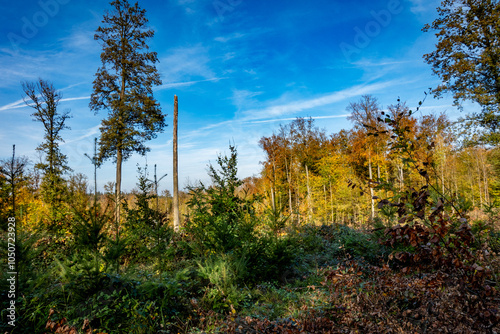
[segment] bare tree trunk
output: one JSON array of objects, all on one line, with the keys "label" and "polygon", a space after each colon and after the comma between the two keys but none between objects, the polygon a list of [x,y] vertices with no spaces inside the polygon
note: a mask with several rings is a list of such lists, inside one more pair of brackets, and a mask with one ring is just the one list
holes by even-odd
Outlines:
[{"label": "bare tree trunk", "polygon": [[121,188],[122,168],[122,164],[123,158],[121,148],[117,148],[117,153],[116,180],[115,190],[116,206],[116,215],[115,213],[116,222],[115,220],[116,226],[116,232],[115,239],[118,240],[120,231],[121,205]]},{"label": "bare tree trunk", "polygon": [[326,186],[327,185],[323,184],[324,200],[324,211],[325,209],[323,216],[324,221],[327,221],[328,219],[328,205],[327,201]]},{"label": "bare tree trunk", "polygon": [[469,179],[471,188],[471,192],[470,192],[472,200],[473,208],[475,207],[475,200],[474,191],[473,180],[472,169],[470,169],[469,172]]},{"label": "bare tree trunk", "polygon": [[453,180],[455,192],[456,196],[458,193],[458,183],[457,170],[457,166],[456,164],[457,162],[455,157],[454,161],[453,170]]},{"label": "bare tree trunk", "polygon": [[333,196],[331,180],[329,181],[330,195],[330,201],[331,213],[332,223],[334,222],[334,218],[333,203]]},{"label": "bare tree trunk", "polygon": [[275,195],[275,191],[273,186],[272,185],[270,190],[271,192],[271,202],[272,202],[271,204],[273,212],[274,215],[276,211]]},{"label": "bare tree trunk", "polygon": [[271,189],[272,202],[272,206],[273,214],[275,214],[276,210],[276,198],[275,194],[276,190],[275,191],[276,183],[276,171],[275,162],[273,159],[273,178],[272,182],[273,182]]},{"label": "bare tree trunk", "polygon": [[15,220],[16,214],[16,182],[17,172],[15,156],[15,145],[13,145],[12,154],[12,159],[8,170],[10,181],[12,197],[12,216]]},{"label": "bare tree trunk", "polygon": [[174,113],[173,136],[173,221],[174,231],[178,232],[180,228],[179,198],[178,181],[178,98],[175,94],[174,99]]},{"label": "bare tree trunk", "polygon": [[481,171],[479,163],[479,152],[477,148],[476,149],[476,158],[475,156],[477,171],[477,175],[478,187],[480,199],[480,208],[484,207],[483,206],[483,197],[481,181]]},{"label": "bare tree trunk", "polygon": [[286,175],[288,183],[288,189],[289,211],[291,216],[293,211],[292,198],[292,192],[291,175],[291,171],[289,171],[288,165],[286,157],[285,156],[285,161]]},{"label": "bare tree trunk", "polygon": [[[374,191],[372,185],[370,184],[370,193],[371,209],[371,213],[370,217],[372,221],[373,220],[375,216],[375,214]],[[371,156],[369,156],[369,175],[370,183],[372,182],[372,169]]]},{"label": "bare tree trunk", "polygon": [[484,197],[486,205],[490,204],[489,203],[489,198],[488,179],[488,171],[487,167],[486,162],[485,152],[482,152],[480,160],[483,177],[484,185]]},{"label": "bare tree trunk", "polygon": [[404,174],[403,167],[402,165],[398,165],[398,177],[400,186],[400,190],[401,192],[403,188],[404,178]]},{"label": "bare tree trunk", "polygon": [[300,204],[300,195],[301,197],[300,190],[300,179],[298,175],[297,179],[299,184],[297,187],[296,205],[297,215],[297,223],[299,226],[301,221]]},{"label": "bare tree trunk", "polygon": [[444,154],[443,162],[441,170],[442,191],[443,197],[445,194],[445,182],[444,171],[446,164],[446,154]]},{"label": "bare tree trunk", "polygon": [[306,173],[307,191],[307,195],[308,213],[308,222],[310,223],[312,219],[312,206],[311,193],[309,179],[309,172],[307,164],[306,165]]}]

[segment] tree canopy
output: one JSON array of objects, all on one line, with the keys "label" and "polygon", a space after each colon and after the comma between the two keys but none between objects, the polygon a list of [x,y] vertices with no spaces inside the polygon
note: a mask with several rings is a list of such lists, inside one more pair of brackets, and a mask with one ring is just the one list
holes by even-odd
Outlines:
[{"label": "tree canopy", "polygon": [[[91,96],[90,109],[97,112],[102,109],[108,110],[108,117],[102,121],[99,154],[100,162],[113,157],[116,162],[116,193],[118,204],[120,201],[122,161],[128,159],[132,153],[137,152],[144,155],[148,150],[144,142],[155,138],[158,132],[162,131],[165,126],[164,115],[161,111],[159,104],[153,95],[153,87],[162,84],[158,71],[154,65],[158,60],[156,52],[150,52],[146,41],[154,36],[154,31],[147,27],[148,20],[145,15],[145,10],[141,9],[138,4],[130,5],[127,0],[117,0],[110,3],[114,10],[105,14],[101,25],[97,30],[94,39],[102,42],[103,50],[101,54],[102,65],[97,71],[93,85],[93,92]],[[119,221],[119,205],[117,211],[117,221]]]},{"label": "tree canopy", "polygon": [[26,96],[24,101],[29,106],[36,110],[32,115],[34,121],[42,123],[45,132],[44,139],[45,141],[37,147],[37,150],[45,154],[45,162],[38,163],[35,167],[45,172],[45,176],[58,177],[65,172],[71,171],[67,164],[67,156],[61,153],[59,149],[59,142],[64,142],[60,134],[63,129],[70,129],[66,124],[66,120],[71,117],[68,110],[61,112],[57,110],[62,95],[54,87],[50,82],[39,79],[38,82],[26,82],[21,85]]},{"label": "tree canopy", "polygon": [[96,112],[105,108],[109,113],[108,118],[102,121],[100,144],[100,159],[107,159],[112,157],[116,158],[118,150],[126,160],[133,152],[145,153],[149,150],[145,145],[145,141],[155,138],[157,132],[161,131],[165,125],[159,104],[153,96],[152,88],[162,83],[158,72],[154,64],[158,61],[156,52],[150,52],[146,41],[154,36],[154,31],[146,27],[148,21],[145,15],[145,10],[139,8],[137,2],[133,7],[125,0],[116,0],[111,3],[115,11],[105,14],[101,25],[93,38],[102,42],[103,50],[101,54],[102,67],[97,70],[93,84],[93,92],[91,96],[90,109]]},{"label": "tree canopy", "polygon": [[493,0],[444,0],[437,9],[439,17],[430,24],[424,26],[423,31],[435,30],[438,40],[435,51],[424,55],[425,61],[433,67],[433,72],[441,78],[443,83],[433,90],[434,95],[439,97],[448,92],[453,93],[455,104],[460,107],[461,103],[466,100],[471,100],[478,103],[482,108],[482,113],[471,115],[478,125],[484,127],[489,131],[485,139],[490,142],[499,142],[495,133],[500,126],[500,117],[499,113],[500,103],[500,2]]}]

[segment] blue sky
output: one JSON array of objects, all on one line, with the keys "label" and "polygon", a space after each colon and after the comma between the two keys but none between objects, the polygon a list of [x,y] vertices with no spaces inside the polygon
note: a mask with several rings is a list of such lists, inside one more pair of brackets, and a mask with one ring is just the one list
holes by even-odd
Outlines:
[{"label": "blue sky", "polygon": [[[240,178],[259,174],[264,156],[257,143],[261,137],[271,135],[279,126],[299,117],[313,117],[320,128],[332,133],[352,126],[346,119],[346,107],[364,94],[373,94],[385,108],[399,97],[413,107],[424,97],[424,91],[439,84],[429,65],[424,63],[422,55],[433,50],[435,39],[433,33],[421,33],[422,26],[435,18],[439,0],[383,0],[359,1],[313,0],[309,1],[213,0],[143,0],[138,4],[146,10],[150,26],[157,34],[148,44],[158,55],[160,62],[157,66],[164,84],[156,88],[155,95],[167,117],[168,128],[149,144],[151,150],[146,157],[135,155],[124,164],[123,188],[128,191],[135,187],[137,164],[158,165],[158,174],[168,174],[161,187],[171,189],[172,161],[172,119],[174,94],[179,96],[179,150],[180,187],[207,179],[205,166],[219,154],[227,152],[229,143],[234,141],[238,148]],[[40,159],[34,148],[42,141],[43,133],[42,125],[31,120],[32,109],[23,104],[22,81],[49,80],[63,93],[60,110],[70,109],[73,117],[66,122],[72,128],[61,133],[65,141],[60,150],[69,157],[70,167],[92,179],[92,167],[84,154],[92,154],[93,138],[98,135],[100,122],[106,115],[104,111],[95,116],[88,107],[94,75],[100,64],[100,44],[92,39],[105,11],[111,8],[107,1],[77,0],[3,1],[0,8],[0,158],[8,158],[15,143],[17,154],[28,156],[34,163]],[[438,100],[429,98],[421,110],[425,113],[446,111],[453,120],[461,115],[451,104],[451,97]],[[100,191],[105,183],[114,180],[114,164],[108,160],[98,173]]]}]

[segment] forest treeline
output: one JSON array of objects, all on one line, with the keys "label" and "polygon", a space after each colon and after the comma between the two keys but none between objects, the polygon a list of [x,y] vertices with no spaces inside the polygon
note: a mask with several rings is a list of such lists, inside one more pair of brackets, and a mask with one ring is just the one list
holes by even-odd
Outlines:
[{"label": "forest treeline", "polygon": [[[390,150],[393,135],[383,120],[386,115],[401,117],[399,121],[407,127],[414,157],[428,169],[429,181],[441,195],[459,203],[464,212],[473,212],[475,218],[480,218],[482,210],[498,207],[500,199],[500,153],[496,147],[473,144],[466,134],[460,133],[460,124],[450,121],[445,114],[409,114],[410,108],[404,103],[391,105],[383,110],[374,96],[366,95],[347,106],[353,127],[331,134],[317,127],[313,118],[298,118],[288,124],[281,125],[275,133],[261,138],[259,144],[265,154],[260,175],[245,178],[238,190],[241,196],[259,198],[255,209],[262,213],[271,211],[284,217],[288,225],[305,223],[324,224],[341,223],[360,227],[377,218],[392,224],[397,217],[395,208],[378,208],[381,199],[395,196],[384,185],[396,185],[397,190],[422,187],[426,182],[419,170],[406,162],[413,157]],[[42,227],[50,230],[68,228],[73,218],[73,209],[92,205],[94,187],[86,174],[70,174],[51,184],[49,195],[43,177],[50,174],[50,166],[41,163],[33,165],[26,157],[14,157],[2,160],[0,212],[4,226],[9,215],[13,216],[12,181],[16,182],[16,215],[27,229]],[[149,201],[171,221],[169,216],[173,211],[171,194],[167,189],[158,195],[158,186],[154,181],[157,172],[150,166],[139,166],[137,174],[137,187],[123,197],[128,209],[137,207],[137,194],[144,192],[150,197]],[[114,183],[109,181],[104,190],[99,192],[99,202],[110,208],[114,206]],[[183,216],[188,220],[190,213],[187,203],[190,198],[189,190],[185,189],[180,196]],[[60,195],[54,197],[56,190]]]},{"label": "forest treeline", "polygon": [[[428,171],[431,183],[442,195],[459,202],[467,212],[498,206],[499,186],[498,174],[499,170],[498,149],[490,146],[474,144],[459,122],[452,122],[444,113],[434,114],[410,113],[410,108],[402,102],[382,108],[375,97],[368,95],[350,103],[347,108],[354,128],[331,134],[315,126],[314,119],[299,118],[289,124],[282,125],[278,131],[267,137],[263,137],[259,143],[266,155],[261,176],[246,180],[254,191],[264,195],[267,204],[283,212],[296,222],[347,223],[363,224],[378,216],[388,222],[394,219],[396,212],[388,209],[378,210],[377,206],[381,199],[394,195],[387,192],[385,185],[396,184],[398,190],[420,187],[428,181],[419,174],[419,169],[407,162],[412,159],[418,160]],[[397,118],[408,131],[407,139],[412,147],[412,156],[389,149],[395,135],[384,122],[386,115]]]}]

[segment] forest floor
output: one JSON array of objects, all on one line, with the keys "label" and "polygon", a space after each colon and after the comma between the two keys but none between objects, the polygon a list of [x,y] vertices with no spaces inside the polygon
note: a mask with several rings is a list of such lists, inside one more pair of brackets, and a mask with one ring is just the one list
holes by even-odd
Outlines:
[{"label": "forest floor", "polygon": [[[483,268],[477,265],[472,273],[463,267],[437,266],[407,263],[401,254],[418,254],[415,249],[387,246],[387,237],[392,230],[360,230],[341,225],[304,226],[293,233],[293,261],[285,267],[276,267],[280,273],[270,280],[250,280],[238,279],[237,266],[245,266],[245,262],[238,264],[228,255],[218,259],[202,261],[182,256],[182,247],[186,247],[186,241],[179,235],[173,254],[174,258],[162,272],[155,271],[152,266],[130,264],[118,274],[100,272],[89,278],[80,272],[64,280],[53,275],[55,266],[48,266],[45,271],[22,282],[17,303],[19,317],[16,328],[10,328],[5,324],[0,326],[1,333],[107,333],[379,333],[500,333],[500,297],[497,290],[498,275],[500,271],[500,233],[491,231],[473,231],[486,248],[477,248]],[[6,305],[6,296],[2,293],[2,304]],[[3,306],[2,319],[7,315]],[[385,236],[385,245],[379,240]],[[290,237],[291,233],[280,238]]]}]

